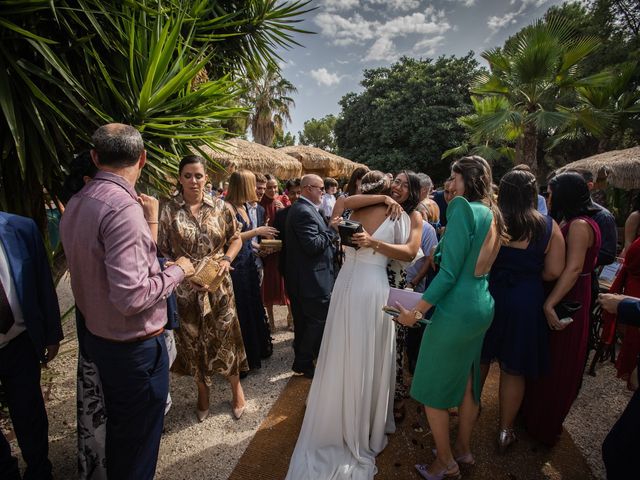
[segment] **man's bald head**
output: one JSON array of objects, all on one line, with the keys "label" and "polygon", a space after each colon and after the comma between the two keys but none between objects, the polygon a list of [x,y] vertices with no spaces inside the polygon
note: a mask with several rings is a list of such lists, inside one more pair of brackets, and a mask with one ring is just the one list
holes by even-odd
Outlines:
[{"label": "man's bald head", "polygon": [[301,187],[304,187],[310,185],[315,185],[322,184],[324,187],[324,183],[321,177],[317,175],[313,174],[307,174],[302,177],[301,182]]},{"label": "man's bald head", "polygon": [[101,126],[97,129],[92,136],[93,148],[97,160],[100,165],[108,166],[114,168],[122,168],[134,165],[139,161],[141,156],[144,151],[144,144],[141,135],[138,130],[129,125],[117,123],[112,123]]}]

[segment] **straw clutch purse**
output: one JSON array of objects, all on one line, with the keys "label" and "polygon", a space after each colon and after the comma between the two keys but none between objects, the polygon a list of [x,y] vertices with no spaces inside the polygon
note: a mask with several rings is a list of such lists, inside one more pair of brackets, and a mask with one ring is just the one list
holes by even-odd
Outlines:
[{"label": "straw clutch purse", "polygon": [[201,260],[195,269],[195,273],[189,280],[194,283],[203,286],[208,285],[208,290],[211,292],[215,292],[220,286],[224,278],[224,275],[218,276],[218,272],[220,271],[220,264],[208,255]]},{"label": "straw clutch purse", "polygon": [[282,249],[282,240],[274,239],[262,239],[260,242],[260,248],[263,249],[272,249],[278,251]]}]

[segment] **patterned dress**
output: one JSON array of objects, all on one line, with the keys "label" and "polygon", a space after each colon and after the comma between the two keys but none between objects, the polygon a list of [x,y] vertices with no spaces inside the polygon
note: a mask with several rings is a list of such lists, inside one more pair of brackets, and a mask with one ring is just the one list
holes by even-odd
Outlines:
[{"label": "patterned dress", "polygon": [[[210,386],[212,374],[218,373],[224,376],[233,376],[249,369],[236,309],[231,276],[227,273],[221,285],[216,292],[197,292],[188,281],[180,284],[176,290],[181,327],[174,332],[178,354],[172,370],[178,374],[189,375]],[[222,200],[205,198],[196,219],[179,194],[162,208],[159,224],[158,248],[166,258],[174,259],[184,256],[190,259],[195,267],[206,255],[218,259],[223,256],[229,243],[237,234],[238,226],[233,212]]]}]

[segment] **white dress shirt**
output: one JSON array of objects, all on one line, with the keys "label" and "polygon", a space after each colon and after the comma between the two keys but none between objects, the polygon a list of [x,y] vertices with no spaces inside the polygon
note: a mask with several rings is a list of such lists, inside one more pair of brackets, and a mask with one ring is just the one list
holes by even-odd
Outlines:
[{"label": "white dress shirt", "polygon": [[4,347],[12,340],[26,330],[21,307],[11,273],[10,266],[2,242],[0,242],[0,280],[3,286],[13,314],[14,319],[14,323],[6,334],[0,334],[0,348]]}]

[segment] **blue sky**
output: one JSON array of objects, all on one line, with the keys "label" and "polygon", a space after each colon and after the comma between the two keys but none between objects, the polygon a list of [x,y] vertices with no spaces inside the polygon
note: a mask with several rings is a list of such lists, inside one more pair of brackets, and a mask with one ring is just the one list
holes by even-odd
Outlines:
[{"label": "blue sky", "polygon": [[310,5],[317,8],[306,16],[300,27],[317,33],[313,35],[295,35],[295,39],[304,46],[281,51],[283,76],[296,85],[298,93],[293,96],[296,104],[292,112],[292,122],[284,128],[297,135],[306,120],[340,112],[338,101],[343,95],[352,91],[362,91],[359,84],[364,69],[391,65],[403,55],[420,58],[454,54],[461,57],[473,49],[478,59],[482,50],[502,45],[505,40],[524,26],[541,17],[550,6],[563,3],[559,0],[313,0]]}]

